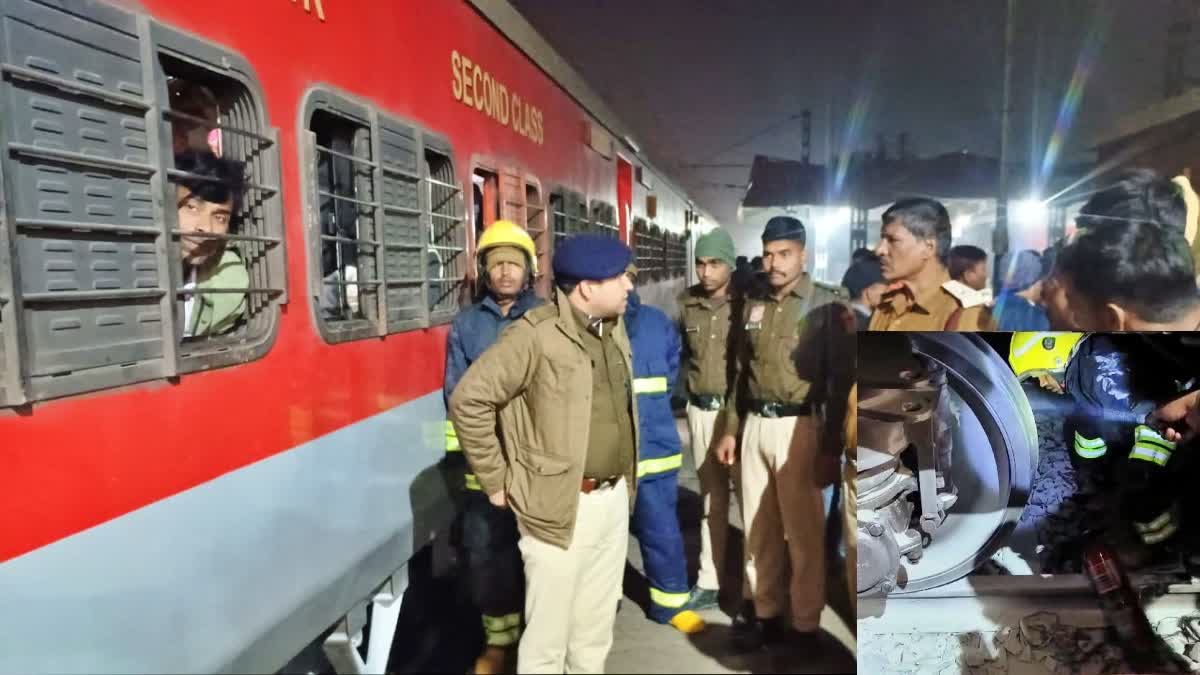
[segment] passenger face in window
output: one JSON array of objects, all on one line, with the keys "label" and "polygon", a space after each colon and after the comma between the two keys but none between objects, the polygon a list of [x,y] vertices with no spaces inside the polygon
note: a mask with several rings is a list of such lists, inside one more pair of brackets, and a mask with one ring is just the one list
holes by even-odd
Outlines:
[{"label": "passenger face in window", "polygon": [[239,162],[218,158],[207,152],[188,152],[176,157],[176,168],[189,175],[179,179],[176,188],[181,256],[185,264],[199,266],[220,258],[225,245],[224,235],[236,230],[236,220],[242,196],[243,184],[243,165]]},{"label": "passenger face in window", "polygon": [[189,233],[224,235],[228,234],[233,212],[233,198],[219,203],[210,202],[191,192],[187,187],[181,185],[176,187],[180,229],[183,233],[180,240],[181,253],[185,263],[196,266],[200,266],[221,252],[224,247],[224,240],[200,236],[188,236]]}]

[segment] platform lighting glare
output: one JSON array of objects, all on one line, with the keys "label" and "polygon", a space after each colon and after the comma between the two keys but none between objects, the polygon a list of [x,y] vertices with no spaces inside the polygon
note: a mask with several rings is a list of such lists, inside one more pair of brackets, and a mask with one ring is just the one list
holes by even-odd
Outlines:
[{"label": "platform lighting glare", "polygon": [[1044,222],[1048,214],[1048,207],[1044,202],[1038,199],[1025,199],[1016,202],[1012,209],[1015,220],[1023,224],[1035,224],[1040,222]]}]

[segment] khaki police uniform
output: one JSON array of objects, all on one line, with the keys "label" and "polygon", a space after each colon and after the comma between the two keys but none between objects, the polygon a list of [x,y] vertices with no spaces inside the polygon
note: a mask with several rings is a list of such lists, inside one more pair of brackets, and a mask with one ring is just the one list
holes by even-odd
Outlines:
[{"label": "khaki police uniform", "polygon": [[870,319],[868,330],[883,331],[937,332],[941,331],[986,332],[996,330],[996,324],[987,306],[992,296],[986,291],[976,291],[959,282],[951,280],[947,271],[943,268],[936,285],[917,296],[907,283],[899,282],[889,287]]},{"label": "khaki police uniform", "polygon": [[730,356],[735,353],[730,342],[735,338],[734,321],[740,317],[739,301],[728,294],[722,299],[710,299],[698,284],[680,295],[680,332],[684,337],[685,358],[684,363],[688,395],[687,415],[692,453],[697,470],[703,507],[700,525],[701,543],[697,588],[718,591],[726,559],[731,493],[739,491],[740,473],[737,463],[731,468],[720,463],[710,449],[713,438],[723,435],[717,423],[731,385],[734,367]]},{"label": "khaki police uniform", "polygon": [[[800,632],[816,631],[825,600],[824,506],[814,476],[821,430],[820,421],[809,402],[810,383],[798,375],[793,354],[799,344],[804,317],[821,305],[847,300],[835,287],[812,283],[806,273],[794,290],[780,300],[769,296],[747,299],[742,314],[742,338],[737,342],[738,374],[733,394],[723,410],[725,430],[741,430],[741,492],[745,529],[745,574],[759,620],[783,616],[791,598],[792,625]],[[803,437],[793,443],[793,432]],[[790,558],[791,580],[787,579]]]}]

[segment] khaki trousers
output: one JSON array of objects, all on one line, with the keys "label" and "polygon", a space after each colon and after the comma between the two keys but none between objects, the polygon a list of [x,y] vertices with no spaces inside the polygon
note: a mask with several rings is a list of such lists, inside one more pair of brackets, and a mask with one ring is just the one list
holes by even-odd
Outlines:
[{"label": "khaki trousers", "polygon": [[[740,465],[734,464],[732,468],[721,464],[709,450],[714,435],[719,411],[709,411],[698,408],[689,403],[687,407],[687,416],[694,462],[697,469],[703,508],[700,524],[701,542],[697,587],[709,590],[719,590],[721,577],[724,571],[730,526],[729,513],[731,492],[740,491]],[[731,474],[734,488],[730,488]]]},{"label": "khaki trousers", "polygon": [[[824,509],[820,490],[814,483],[814,463],[818,445],[818,423],[814,417],[765,418],[751,413],[745,420],[741,453],[742,473],[742,493],[746,530],[745,571],[757,616],[765,620],[783,615],[790,595],[792,622],[795,629],[804,632],[817,630],[825,599]],[[790,451],[794,429],[803,439],[795,451]],[[790,584],[787,577],[789,558],[791,567]]]},{"label": "khaki trousers", "polygon": [[606,659],[611,647],[618,603],[621,596],[629,533],[629,488],[622,478],[615,485],[580,495],[572,541],[566,551],[523,533],[519,541],[526,576],[525,627],[518,649],[518,673],[603,673]]}]

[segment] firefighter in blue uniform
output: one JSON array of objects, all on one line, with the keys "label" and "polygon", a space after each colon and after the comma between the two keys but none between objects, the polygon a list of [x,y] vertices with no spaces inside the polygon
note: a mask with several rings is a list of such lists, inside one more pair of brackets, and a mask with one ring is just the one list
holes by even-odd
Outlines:
[{"label": "firefighter in blue uniform", "polygon": [[[521,634],[524,593],[523,562],[517,545],[519,535],[513,511],[492,506],[462,454],[454,427],[446,420],[446,462],[462,476],[460,518],[456,526],[456,536],[465,559],[468,584],[472,600],[482,615],[487,646],[476,661],[474,673],[500,673],[513,661]],[[494,343],[505,328],[542,303],[532,290],[532,280],[536,275],[536,250],[530,237],[521,227],[501,219],[488,226],[477,244],[481,298],[456,316],[449,330],[443,394],[447,403],[457,384],[470,366]]]},{"label": "firefighter in blue uniform", "polygon": [[[625,318],[633,356],[634,393],[638,396],[638,418],[640,443],[637,468],[638,486],[630,528],[638,540],[650,589],[649,619],[671,625],[685,633],[696,633],[706,628],[703,619],[693,611],[684,607],[690,596],[683,539],[677,515],[678,472],[682,461],[682,446],[671,404],[671,395],[678,377],[682,348],[679,333],[671,319],[658,308],[641,304],[636,292],[630,292]],[[627,272],[636,280],[636,269],[631,265]]]},{"label": "firefighter in blue uniform", "polygon": [[[1119,524],[1115,533],[1118,552],[1134,567],[1177,560],[1179,517],[1178,495],[1167,468],[1177,447],[1147,421],[1157,406],[1177,396],[1190,385],[1173,377],[1181,370],[1163,350],[1154,349],[1153,341],[1162,337],[1130,334],[1014,333],[1009,359],[1019,377],[1038,375],[1043,387],[1052,389],[1057,382],[1074,403],[1064,422],[1063,434],[1081,491],[1099,499],[1090,499],[1088,506],[1100,510],[1106,521]],[[1045,374],[1054,375],[1054,382],[1045,382]],[[1037,362],[1048,364],[1038,371]]]}]

